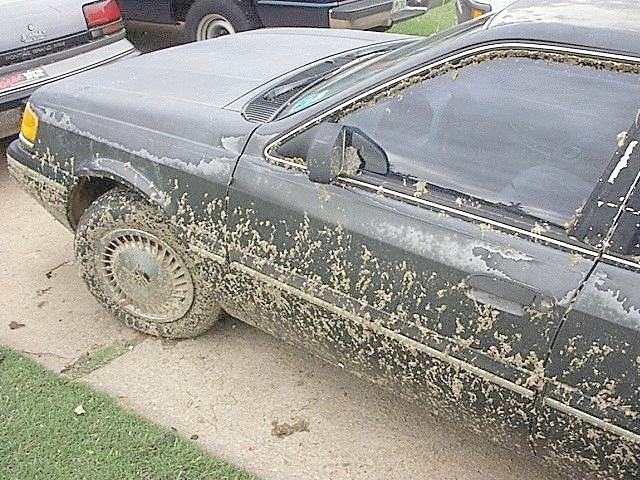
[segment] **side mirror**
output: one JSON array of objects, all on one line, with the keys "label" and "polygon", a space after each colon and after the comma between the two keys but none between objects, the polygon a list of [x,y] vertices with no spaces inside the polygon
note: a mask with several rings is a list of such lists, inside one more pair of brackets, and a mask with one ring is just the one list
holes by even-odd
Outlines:
[{"label": "side mirror", "polygon": [[330,183],[341,173],[344,160],[344,154],[346,147],[346,129],[341,125],[325,122],[312,127],[309,132],[311,138],[309,144],[306,159],[309,179],[314,182],[326,184]]},{"label": "side mirror", "polygon": [[342,173],[351,175],[356,174],[361,167],[370,172],[383,175],[387,175],[389,171],[389,164],[387,156],[383,149],[359,129],[327,122],[314,126],[305,133],[308,143],[306,158],[309,179],[314,182],[327,184],[332,182],[336,177]]}]

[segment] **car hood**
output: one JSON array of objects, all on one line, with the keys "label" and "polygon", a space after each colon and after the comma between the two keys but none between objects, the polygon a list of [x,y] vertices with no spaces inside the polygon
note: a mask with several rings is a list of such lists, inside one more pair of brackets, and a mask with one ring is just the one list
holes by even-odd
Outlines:
[{"label": "car hood", "polygon": [[36,90],[29,100],[43,116],[40,120],[58,127],[137,151],[159,144],[167,137],[208,145],[232,137],[241,146],[256,125],[244,119],[235,108],[223,108],[237,98],[284,74],[331,55],[379,42],[408,38],[403,36],[357,31],[334,31],[326,29],[273,29],[247,32],[172,48],[115,63],[64,79]]},{"label": "car hood", "polygon": [[2,32],[0,36],[0,52],[8,51],[51,40],[87,30],[87,25],[82,10],[83,1],[77,0],[48,0],[35,2],[26,0],[0,0],[0,17],[2,24]]},{"label": "car hood", "polygon": [[320,59],[346,51],[371,44],[405,38],[405,36],[348,30],[338,31],[326,29],[301,29],[285,28],[250,31],[159,51],[90,71],[46,88],[63,106],[73,102],[80,108],[104,110],[104,106],[108,104],[108,110],[120,108],[124,112],[134,103],[144,103],[148,105],[169,100],[185,103],[185,108],[194,104],[221,108],[269,81]]}]

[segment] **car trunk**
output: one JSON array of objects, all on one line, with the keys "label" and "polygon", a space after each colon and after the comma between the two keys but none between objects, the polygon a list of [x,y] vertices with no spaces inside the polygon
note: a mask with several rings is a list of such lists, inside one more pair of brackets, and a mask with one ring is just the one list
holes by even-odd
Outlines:
[{"label": "car trunk", "polygon": [[[23,0],[0,0],[0,19],[2,19],[2,35],[0,35],[0,52],[6,52],[49,42],[75,34],[87,31],[87,26],[80,3],[76,0],[48,0],[35,2]],[[3,58],[0,62],[0,67],[12,63]]]}]

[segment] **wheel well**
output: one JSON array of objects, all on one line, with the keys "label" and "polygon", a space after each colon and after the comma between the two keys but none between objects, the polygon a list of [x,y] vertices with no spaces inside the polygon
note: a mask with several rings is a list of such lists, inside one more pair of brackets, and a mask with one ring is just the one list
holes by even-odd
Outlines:
[{"label": "wheel well", "polygon": [[69,204],[69,218],[72,228],[75,229],[83,213],[89,205],[99,197],[108,191],[116,187],[122,185],[118,182],[109,178],[97,177],[82,177],[71,193]]}]

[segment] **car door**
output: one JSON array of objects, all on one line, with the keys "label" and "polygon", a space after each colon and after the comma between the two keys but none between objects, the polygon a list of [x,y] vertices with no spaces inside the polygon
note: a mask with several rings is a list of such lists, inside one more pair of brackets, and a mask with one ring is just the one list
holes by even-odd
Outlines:
[{"label": "car door", "polygon": [[[570,238],[565,228],[594,186],[609,157],[600,144],[620,131],[618,108],[629,109],[622,100],[612,105],[608,88],[634,89],[598,65],[580,65],[530,47],[457,57],[400,79],[383,91],[374,91],[318,120],[343,126],[358,145],[358,164],[327,185],[311,182],[306,173],[305,145],[312,130],[300,129],[267,148],[267,162],[258,148],[248,150],[239,161],[230,190],[229,209],[230,256],[237,313],[270,332],[313,349],[338,364],[351,368],[427,403],[431,409],[465,421],[476,431],[493,431],[496,438],[506,440],[511,427],[528,432],[535,398],[544,386],[545,359],[568,304],[596,262],[598,249]],[[367,156],[381,148],[388,160],[387,170],[379,168],[379,155]],[[594,93],[587,106],[582,100],[585,90]],[[572,82],[570,90],[556,88],[561,81]]]},{"label": "car door", "polygon": [[621,132],[620,145],[611,162],[603,172],[597,188],[572,233],[597,245],[607,245],[607,250],[589,277],[566,316],[553,347],[548,367],[549,382],[540,408],[541,416],[536,434],[537,442],[550,448],[555,460],[571,464],[580,459],[582,464],[594,465],[605,459],[612,478],[640,478],[640,291],[637,284],[640,271],[640,189],[638,183],[640,172],[640,139],[638,126],[635,119],[630,129]]}]

